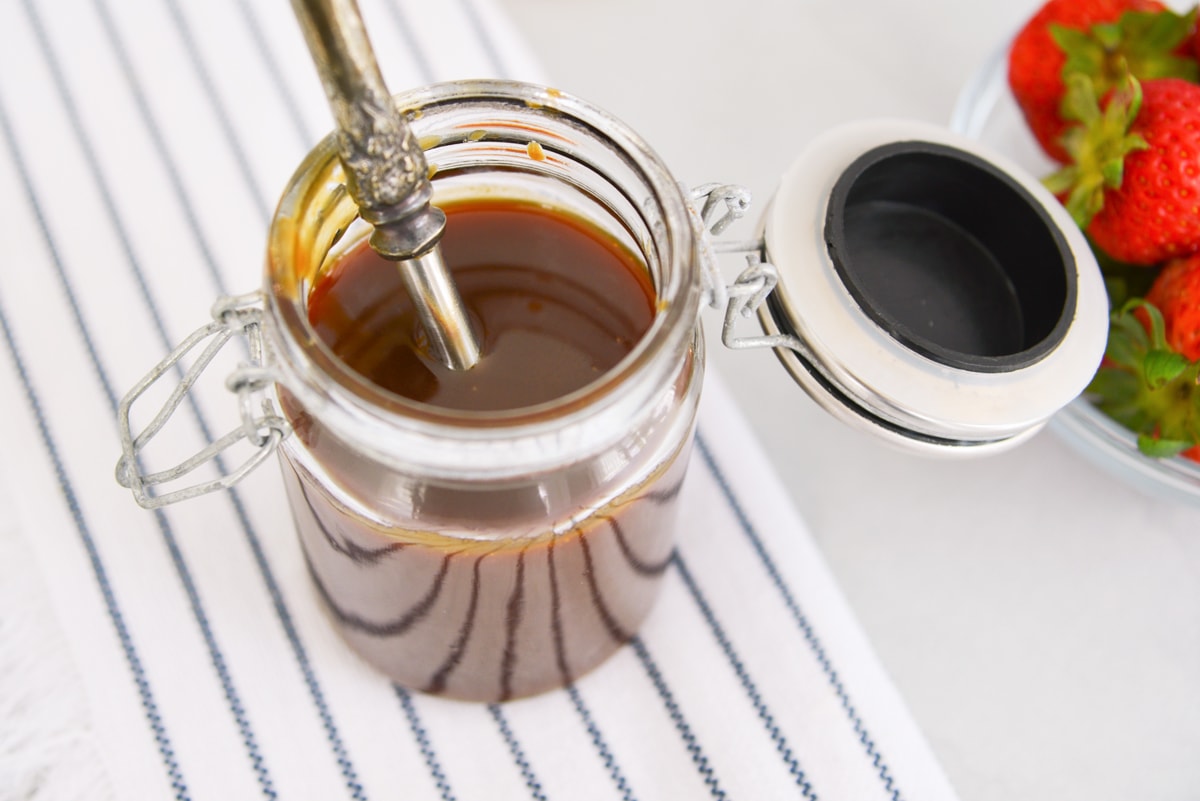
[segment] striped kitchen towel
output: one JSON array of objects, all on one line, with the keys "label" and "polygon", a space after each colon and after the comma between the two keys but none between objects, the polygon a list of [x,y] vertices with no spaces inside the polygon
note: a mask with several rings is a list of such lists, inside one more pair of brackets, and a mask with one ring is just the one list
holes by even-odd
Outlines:
[{"label": "striped kitchen towel", "polygon": [[[258,283],[267,220],[278,190],[329,123],[325,101],[287,3],[245,0],[9,0],[0,7],[0,191],[4,254],[0,285],[0,622],[0,799],[570,799],[823,799],[948,801],[955,796],[846,606],[811,539],[718,380],[710,374],[682,509],[679,541],[659,603],[638,637],[602,667],[561,691],[501,705],[466,704],[429,697],[394,686],[348,653],[322,614],[297,547],[277,469],[260,469],[235,489],[156,512],[142,511],[112,479],[118,444],[114,410],[121,394],[202,320],[216,295],[253,290]],[[362,6],[392,88],[480,75],[538,79],[537,67],[504,16],[485,0],[378,0]],[[211,439],[227,401],[219,387],[182,408],[177,443],[185,449]]]}]

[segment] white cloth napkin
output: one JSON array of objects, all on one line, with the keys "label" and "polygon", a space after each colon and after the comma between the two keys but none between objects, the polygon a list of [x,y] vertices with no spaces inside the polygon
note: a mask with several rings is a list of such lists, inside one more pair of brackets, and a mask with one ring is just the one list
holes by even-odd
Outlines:
[{"label": "white cloth napkin", "polygon": [[[698,442],[683,497],[678,549],[658,605],[636,640],[571,688],[500,706],[459,703],[406,692],[366,667],[342,645],[319,609],[294,537],[277,469],[261,468],[236,489],[153,513],[140,510],[112,478],[118,446],[113,410],[119,396],[205,317],[215,296],[257,287],[267,216],[287,176],[329,124],[325,102],[287,3],[79,0],[12,0],[0,7],[0,207],[5,255],[0,271],[0,476],[7,495],[0,581],[11,591],[0,617],[63,643],[67,670],[31,683],[25,643],[0,625],[0,710],[17,710],[0,725],[0,798],[56,798],[39,779],[72,766],[46,739],[88,740],[72,753],[96,760],[99,776],[68,797],[140,799],[612,799],[779,798],[950,801],[953,792],[870,649],[824,563],[718,379],[707,378]],[[364,13],[392,89],[481,74],[538,80],[538,69],[505,19],[486,0],[411,1],[364,2]],[[181,453],[195,448],[231,418],[232,402],[218,385],[182,411],[170,434]],[[81,698],[68,735],[36,724],[39,704]]]}]

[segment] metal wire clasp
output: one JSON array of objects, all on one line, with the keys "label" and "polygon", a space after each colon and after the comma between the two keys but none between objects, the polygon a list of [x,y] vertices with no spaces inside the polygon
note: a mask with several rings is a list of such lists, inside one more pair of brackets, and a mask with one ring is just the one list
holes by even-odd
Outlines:
[{"label": "metal wire clasp", "polygon": [[[738,185],[710,183],[691,190],[693,226],[702,243],[701,252],[704,300],[709,307],[723,311],[722,343],[731,349],[774,348],[782,347],[803,352],[807,349],[798,338],[787,334],[738,336],[733,332],[738,319],[751,317],[778,284],[778,273],[775,266],[764,260],[765,248],[762,238],[739,241],[715,241],[713,237],[722,233],[734,222],[742,218],[750,206],[751,196],[748,190]],[[716,256],[723,253],[744,255],[747,265],[731,285],[726,286],[717,264]]]},{"label": "metal wire clasp", "polygon": [[[255,292],[239,296],[219,298],[212,308],[213,320],[195,331],[129,391],[118,407],[118,419],[122,453],[116,468],[117,481],[132,491],[137,503],[145,508],[155,508],[230,487],[255,468],[274,451],[291,430],[267,390],[276,382],[275,373],[266,361],[262,325],[262,293]],[[172,468],[152,473],[142,472],[140,454],[171,417],[200,375],[229,341],[238,336],[245,337],[250,361],[240,364],[227,378],[225,387],[238,396],[241,425]],[[156,415],[136,437],[131,433],[130,410],[135,401],[192,352],[199,349],[199,353]],[[216,479],[160,494],[152,494],[150,488],[176,480],[212,461],[221,475]],[[222,453],[244,439],[254,447],[253,453],[236,469],[228,471],[223,463]]]}]

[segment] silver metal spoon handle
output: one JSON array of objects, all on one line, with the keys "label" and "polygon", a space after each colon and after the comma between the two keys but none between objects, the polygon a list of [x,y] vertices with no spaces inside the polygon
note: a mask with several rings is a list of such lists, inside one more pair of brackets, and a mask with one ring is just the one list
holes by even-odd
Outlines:
[{"label": "silver metal spoon handle", "polygon": [[479,360],[478,346],[458,292],[436,247],[445,226],[445,213],[431,204],[432,192],[425,156],[407,123],[394,107],[369,41],[356,0],[293,0],[293,6],[325,90],[336,124],[340,157],[347,176],[348,190],[358,206],[361,217],[376,228],[369,243],[381,255],[398,263],[427,334],[432,355],[453,369],[468,369]]},{"label": "silver metal spoon handle", "polygon": [[429,339],[426,347],[450,368],[461,370],[470,368],[478,361],[480,356],[472,329],[462,307],[455,285],[448,278],[449,274],[442,259],[440,248],[434,247],[411,260],[405,260],[399,264],[400,274]]}]

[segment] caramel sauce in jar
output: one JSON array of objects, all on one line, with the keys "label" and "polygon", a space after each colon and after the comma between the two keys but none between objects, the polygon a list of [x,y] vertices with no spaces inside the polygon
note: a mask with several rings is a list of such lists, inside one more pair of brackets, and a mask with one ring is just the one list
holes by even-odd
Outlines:
[{"label": "caramel sauce in jar", "polygon": [[490,702],[526,696],[570,683],[614,653],[650,613],[672,553],[675,523],[702,384],[704,355],[698,319],[704,290],[693,212],[677,180],[637,134],[605,112],[566,94],[512,81],[464,81],[421,87],[397,97],[432,169],[433,201],[449,215],[441,247],[482,348],[482,361],[469,371],[453,372],[429,358],[395,265],[379,259],[364,246],[371,232],[346,190],[335,138],[326,138],[309,154],[285,188],[271,225],[266,261],[264,346],[271,354],[279,404],[293,431],[278,447],[288,499],[313,585],[334,626],[354,652],[399,685],[455,698]]},{"label": "caramel sauce in jar", "polygon": [[588,384],[625,357],[650,326],[654,313],[654,291],[644,266],[630,253],[585,222],[535,205],[491,200],[446,206],[447,227],[441,243],[442,253],[477,330],[484,359],[469,371],[453,371],[428,356],[421,346],[422,333],[397,269],[362,242],[328,269],[310,293],[308,316],[319,336],[342,361],[380,387],[410,399],[446,409],[492,412],[518,409],[555,401]]},{"label": "caramel sauce in jar", "polygon": [[[573,681],[633,635],[650,608],[672,551],[674,510],[686,465],[684,442],[670,444],[652,461],[627,470],[615,481],[586,460],[544,475],[493,484],[447,481],[422,483],[416,492],[365,471],[358,456],[284,393],[284,407],[311,459],[285,461],[284,476],[300,539],[316,589],[345,639],[368,661],[405,686],[464,699],[496,701],[532,694]],[[644,336],[656,314],[656,295],[644,264],[618,242],[581,219],[536,204],[485,200],[449,205],[442,251],[479,336],[483,359],[469,371],[451,371],[423,352],[420,326],[395,266],[359,242],[325,267],[309,294],[308,316],[314,331],[340,361],[382,390],[436,409],[481,414],[539,409],[583,389],[621,362]],[[408,494],[395,509],[381,513],[378,502],[393,492]]]}]

